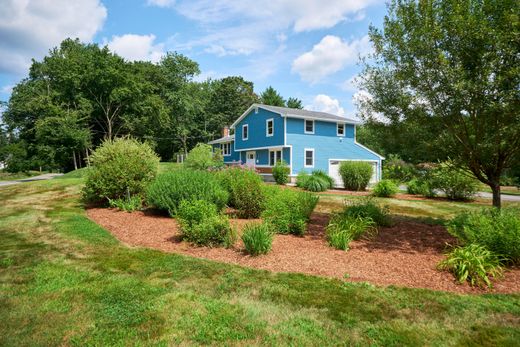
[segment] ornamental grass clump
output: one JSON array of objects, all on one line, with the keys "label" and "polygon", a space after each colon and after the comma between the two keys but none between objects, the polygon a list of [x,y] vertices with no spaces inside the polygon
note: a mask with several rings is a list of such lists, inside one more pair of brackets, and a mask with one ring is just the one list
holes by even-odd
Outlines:
[{"label": "ornamental grass clump", "polygon": [[244,244],[246,251],[253,256],[256,256],[262,254],[267,254],[271,250],[273,238],[273,233],[270,229],[268,225],[264,223],[258,224],[248,224],[245,228],[241,238]]},{"label": "ornamental grass clump", "polygon": [[371,218],[348,215],[343,213],[336,213],[331,219],[326,228],[327,241],[334,248],[342,250],[348,250],[350,242],[364,237],[372,237],[377,231],[375,222]]},{"label": "ornamental grass clump", "polygon": [[369,183],[373,173],[373,169],[371,164],[366,162],[352,161],[345,161],[340,164],[339,172],[343,182],[345,189],[350,190],[360,191],[365,190]]},{"label": "ornamental grass clump", "polygon": [[303,171],[297,175],[296,184],[297,187],[313,192],[321,192],[326,190],[332,188],[334,183],[333,179],[329,176],[322,170],[314,170],[310,175]]}]

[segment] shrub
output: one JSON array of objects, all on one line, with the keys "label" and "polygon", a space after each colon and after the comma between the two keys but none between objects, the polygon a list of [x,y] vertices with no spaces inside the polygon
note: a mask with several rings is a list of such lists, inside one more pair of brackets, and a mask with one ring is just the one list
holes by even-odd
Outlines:
[{"label": "shrub", "polygon": [[428,189],[424,184],[424,182],[418,179],[411,179],[407,184],[407,192],[408,194],[417,195],[427,195],[427,189]]},{"label": "shrub", "polygon": [[108,202],[109,198],[113,200],[130,196],[143,194],[147,185],[152,181],[156,174],[158,169],[159,159],[148,144],[139,142],[132,139],[125,138],[111,141],[106,141],[92,153],[90,159],[92,166],[87,172],[86,181],[83,191],[83,196],[86,201],[93,202]]},{"label": "shrub", "polygon": [[278,161],[275,165],[272,170],[273,177],[276,183],[282,185],[288,184],[289,180],[290,169],[289,166],[283,161]]},{"label": "shrub", "polygon": [[187,157],[184,163],[185,167],[190,169],[197,170],[206,170],[210,168],[221,167],[224,165],[222,157],[218,151],[214,154],[211,146],[203,143],[199,143],[189,152]]},{"label": "shrub", "polygon": [[266,208],[262,215],[262,217],[269,226],[272,231],[281,234],[289,234],[304,235],[307,222],[318,201],[318,197],[310,193],[286,189],[282,189],[275,187],[265,187],[267,197]]},{"label": "shrub", "polygon": [[461,213],[448,223],[448,231],[465,245],[474,244],[478,244],[483,246],[494,253],[502,257],[505,261],[515,263],[520,263],[520,209],[511,207],[499,209],[494,208],[471,212]]},{"label": "shrub", "polygon": [[300,188],[305,189],[306,183],[310,176],[307,172],[303,171],[300,171],[297,176],[296,181],[296,186]]},{"label": "shrub", "polygon": [[347,216],[365,218],[369,218],[373,221],[379,226],[391,226],[392,224],[388,209],[387,207],[382,207],[371,199],[363,199],[363,200],[352,202],[346,205],[342,213]]},{"label": "shrub", "polygon": [[357,240],[363,236],[372,235],[376,232],[375,223],[370,217],[358,217],[346,214],[338,213],[332,217],[326,229],[327,239],[330,245],[336,249],[347,250],[350,242],[353,240]]},{"label": "shrub", "polygon": [[236,231],[231,228],[228,218],[224,215],[218,214],[216,206],[209,202],[204,200],[184,200],[179,204],[177,216],[180,222],[183,239],[196,245],[205,246],[213,246],[224,245],[229,248],[236,240]]},{"label": "shrub", "polygon": [[468,200],[474,197],[474,196],[478,190],[479,185],[475,178],[471,177],[469,172],[468,174],[462,170],[453,168],[445,164],[441,164],[438,168],[434,170],[433,174],[435,178],[436,187],[443,191],[448,199],[453,200]]},{"label": "shrub", "polygon": [[306,180],[305,184],[303,188],[306,190],[313,192],[322,192],[327,190],[329,186],[328,182],[323,178],[319,176],[314,175],[310,175]]},{"label": "shrub", "polygon": [[204,171],[197,171],[185,169],[180,169],[174,171],[168,172],[158,175],[156,179],[151,183],[147,190],[146,196],[148,204],[161,210],[167,211],[173,216],[177,211],[178,206],[182,200],[204,200],[215,204],[220,211],[225,205],[228,199],[228,194],[221,186],[219,181],[212,173]]},{"label": "shrub", "polygon": [[128,197],[124,198],[113,199],[109,199],[109,206],[124,211],[131,212],[139,210],[142,206],[142,198],[138,195]]},{"label": "shrub", "polygon": [[262,178],[253,170],[249,168],[235,167],[230,167],[220,171],[216,174],[221,184],[229,193],[229,199],[228,204],[237,210],[237,213],[240,218],[258,218],[264,209],[265,197],[262,189],[263,185]]},{"label": "shrub", "polygon": [[350,190],[365,190],[372,176],[373,172],[372,165],[366,162],[345,161],[340,164],[339,172],[343,182],[345,189]]},{"label": "shrub", "polygon": [[332,177],[329,176],[325,171],[317,169],[317,170],[312,171],[312,176],[320,177],[321,178],[327,182],[327,189],[330,189],[334,187],[335,183]]},{"label": "shrub", "polygon": [[408,163],[401,159],[398,155],[390,154],[388,158],[385,160],[383,168],[383,177],[400,182],[406,182],[412,179],[416,176],[417,172],[415,168],[412,164]]},{"label": "shrub", "polygon": [[260,224],[250,224],[246,225],[244,232],[242,236],[242,240],[246,249],[248,253],[254,256],[262,254],[266,254],[270,251],[272,246],[273,234],[266,223]]},{"label": "shrub", "polygon": [[472,286],[476,285],[480,287],[485,285],[492,287],[489,276],[498,277],[502,275],[502,269],[499,257],[482,246],[475,244],[471,244],[463,247],[457,247],[447,254],[447,258],[438,264],[439,270],[446,270],[452,272],[458,281],[462,283],[469,281]]},{"label": "shrub", "polygon": [[385,179],[378,182],[375,186],[373,190],[373,195],[379,197],[389,197],[393,196],[399,191],[398,187],[393,181]]}]

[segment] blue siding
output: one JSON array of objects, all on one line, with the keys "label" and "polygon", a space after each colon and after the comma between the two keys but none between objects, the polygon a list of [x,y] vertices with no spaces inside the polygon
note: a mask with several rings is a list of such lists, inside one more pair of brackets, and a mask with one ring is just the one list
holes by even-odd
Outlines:
[{"label": "blue siding", "polygon": [[[231,151],[229,156],[223,156],[224,160],[224,163],[235,162],[240,160],[240,152],[238,152],[234,151],[234,144],[232,141],[230,147],[231,147]],[[219,149],[221,148],[221,144],[213,144],[213,149]]]},{"label": "blue siding", "polygon": [[[305,171],[309,172],[315,169],[321,169],[328,172],[329,159],[369,160],[378,161],[378,170],[381,166],[381,159],[376,155],[355,143],[353,126],[347,127],[346,138],[336,136],[336,127],[335,123],[320,122],[315,121],[315,134],[304,134],[303,129],[303,120],[287,118],[287,125],[288,130],[287,139],[287,144],[292,146],[292,174],[295,175],[301,171]],[[305,148],[314,149],[314,168],[304,168],[304,152]],[[329,135],[333,128],[334,136]],[[350,133],[353,137],[348,137]]]},{"label": "blue siding", "polygon": [[[236,125],[235,130],[235,150],[245,150],[251,148],[255,148],[273,146],[280,146],[284,144],[284,119],[278,114],[259,108],[257,113],[255,113],[255,109],[251,110],[249,114]],[[273,136],[267,137],[266,134],[266,120],[272,118],[274,121],[274,132]],[[248,140],[242,140],[242,127],[244,124],[248,124]]]}]

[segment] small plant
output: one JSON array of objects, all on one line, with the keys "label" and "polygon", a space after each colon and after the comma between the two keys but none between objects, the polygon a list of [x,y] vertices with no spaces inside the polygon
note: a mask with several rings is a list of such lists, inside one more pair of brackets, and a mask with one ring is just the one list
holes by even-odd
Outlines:
[{"label": "small plant", "polygon": [[327,190],[329,186],[329,183],[323,178],[318,176],[312,175],[310,175],[306,180],[305,184],[304,189],[313,192],[322,192]]},{"label": "small plant", "polygon": [[350,242],[358,239],[364,236],[372,236],[377,230],[375,227],[375,223],[371,218],[363,217],[356,217],[340,213],[334,215],[326,228],[327,240],[332,247],[342,250],[347,250]]},{"label": "small plant", "polygon": [[250,224],[246,225],[244,232],[242,236],[242,240],[246,249],[248,253],[254,256],[262,254],[266,254],[270,251],[272,246],[273,234],[266,223],[260,224]]},{"label": "small plant", "polygon": [[346,161],[340,164],[339,172],[343,182],[345,189],[358,191],[365,190],[369,183],[373,173],[373,169],[371,164],[366,162]]},{"label": "small plant", "polygon": [[272,170],[272,174],[274,179],[276,183],[280,185],[284,185],[288,183],[289,181],[290,168],[289,167],[284,161],[278,161],[275,165]]},{"label": "small plant", "polygon": [[224,166],[223,158],[218,151],[214,154],[210,145],[199,143],[189,152],[187,157],[184,163],[185,167],[194,170],[206,170],[211,168],[220,167]]},{"label": "small plant", "polygon": [[191,226],[191,225],[200,223],[206,218],[210,218],[218,215],[218,213],[216,205],[210,202],[203,200],[183,200],[180,204],[177,212],[176,217]]},{"label": "small plant", "polygon": [[313,171],[312,172],[312,176],[320,177],[321,178],[327,182],[327,189],[330,189],[334,187],[335,183],[333,178],[328,175],[325,171],[318,169]]},{"label": "small plant", "polygon": [[496,255],[482,246],[475,244],[471,244],[463,247],[457,247],[447,254],[447,258],[438,264],[439,270],[446,270],[452,272],[458,281],[462,283],[469,281],[472,286],[477,286],[481,287],[485,286],[492,287],[490,276],[494,278],[502,276],[502,268],[500,264],[500,258]]},{"label": "small plant", "polygon": [[369,218],[373,221],[379,226],[383,226],[387,227],[392,225],[392,221],[390,217],[388,207],[382,207],[378,204],[372,199],[364,199],[362,200],[348,203],[345,207],[342,213],[347,216],[366,218]]},{"label": "small plant", "polygon": [[399,190],[398,187],[393,181],[384,179],[378,182],[375,186],[373,190],[373,195],[379,197],[391,197],[395,195]]},{"label": "small plant", "polygon": [[109,199],[109,206],[123,211],[130,212],[136,211],[141,209],[142,205],[142,199],[139,195],[135,195],[128,198]]}]

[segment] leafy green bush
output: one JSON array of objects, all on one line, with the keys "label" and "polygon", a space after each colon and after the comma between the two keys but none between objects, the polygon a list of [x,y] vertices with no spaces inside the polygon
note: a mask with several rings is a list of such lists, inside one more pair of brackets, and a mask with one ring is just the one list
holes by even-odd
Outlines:
[{"label": "leafy green bush", "polygon": [[447,198],[451,200],[468,200],[474,197],[478,190],[479,185],[476,179],[470,176],[471,174],[460,169],[451,168],[448,164],[442,164],[436,169],[435,169],[433,174],[435,178],[436,187],[444,192]]},{"label": "leafy green bush", "polygon": [[259,224],[255,223],[246,225],[244,232],[242,236],[242,240],[246,249],[248,253],[254,256],[262,254],[266,254],[270,251],[272,246],[273,234],[268,225],[264,223]]},{"label": "leafy green bush", "polygon": [[428,194],[428,188],[424,183],[422,180],[416,178],[411,180],[407,183],[407,192],[408,194],[417,195],[422,195],[427,196]]},{"label": "leafy green bush", "polygon": [[282,234],[289,234],[304,235],[307,222],[318,201],[319,197],[310,193],[298,191],[290,189],[281,189],[277,187],[264,187],[267,196],[266,209],[262,214],[262,218],[270,227],[271,231]]},{"label": "leafy green bush", "polygon": [[125,138],[111,141],[106,141],[92,153],[90,159],[92,166],[87,172],[86,181],[83,191],[83,196],[86,201],[93,202],[106,202],[110,199],[114,200],[123,197],[143,194],[147,186],[154,178],[158,170],[159,159],[148,144],[139,142],[132,139]]},{"label": "leafy green bush", "polygon": [[383,170],[383,177],[400,182],[406,182],[412,179],[416,176],[417,172],[413,164],[408,163],[401,159],[398,155],[390,154],[384,163]]},{"label": "leafy green bush", "polygon": [[120,210],[130,212],[136,211],[141,209],[142,205],[142,198],[138,195],[128,197],[124,198],[113,199],[109,199],[109,206],[114,208],[118,208]]},{"label": "leafy green bush", "polygon": [[284,185],[288,183],[289,181],[290,167],[283,161],[278,161],[275,165],[272,170],[272,174],[274,179],[277,184]]},{"label": "leafy green bush", "polygon": [[296,186],[309,191],[316,192],[320,192],[325,191],[333,186],[334,182],[332,178],[326,174],[323,170],[314,170],[311,175],[303,171],[300,172],[297,176],[296,182]]},{"label": "leafy green bush", "polygon": [[480,287],[486,285],[490,288],[492,285],[489,276],[496,278],[502,276],[502,268],[500,264],[500,258],[496,255],[482,246],[475,244],[471,244],[463,247],[457,247],[447,254],[447,258],[438,264],[439,270],[446,270],[452,272],[458,281],[462,283],[469,281],[472,286],[476,285]]},{"label": "leafy green bush", "polygon": [[365,218],[369,218],[375,222],[379,226],[392,226],[392,221],[390,217],[389,212],[387,207],[382,207],[378,204],[372,199],[364,199],[357,201],[351,202],[346,205],[342,213],[347,216]]},{"label": "leafy green bush", "polygon": [[228,204],[237,210],[237,213],[240,218],[255,218],[259,217],[264,208],[265,200],[265,196],[262,189],[263,185],[262,178],[253,170],[249,168],[235,167],[228,167],[216,173],[221,185],[229,192],[229,199]]},{"label": "leafy green bush", "polygon": [[307,172],[304,171],[300,171],[297,176],[296,179],[296,186],[300,188],[305,189],[307,181],[308,180],[310,176]]},{"label": "leafy green bush", "polygon": [[507,262],[520,263],[520,209],[511,207],[499,209],[493,208],[470,212],[462,213],[458,215],[448,223],[448,231],[465,245],[474,244],[479,244],[501,257]]},{"label": "leafy green bush", "polygon": [[149,186],[146,193],[147,203],[152,206],[161,210],[168,211],[172,216],[176,214],[178,206],[182,200],[204,200],[212,203],[216,205],[218,210],[221,210],[227,202],[229,194],[221,186],[219,181],[212,173],[205,171],[198,171],[186,169],[180,169],[173,171],[164,173],[159,175]]},{"label": "leafy green bush", "polygon": [[206,170],[210,168],[221,167],[224,165],[222,157],[219,152],[213,153],[212,146],[203,143],[199,143],[189,152],[187,157],[184,163],[185,167],[190,169],[197,170]]},{"label": "leafy green bush", "polygon": [[318,169],[312,171],[312,176],[320,177],[321,178],[327,182],[327,189],[329,189],[333,188],[335,183],[332,177],[331,177],[323,170]]},{"label": "leafy green bush", "polygon": [[331,246],[337,249],[346,250],[348,249],[349,244],[352,240],[356,240],[364,236],[372,236],[377,230],[375,227],[375,223],[370,217],[364,217],[354,216],[342,213],[338,213],[333,215],[326,229],[327,240]]},{"label": "leafy green bush", "polygon": [[218,213],[215,205],[205,200],[183,200],[178,207],[177,217],[181,226],[182,235],[183,239],[194,244],[202,246],[215,246],[224,245],[229,248],[236,240],[236,231],[231,228],[228,218],[224,215]]},{"label": "leafy green bush", "polygon": [[399,190],[398,187],[393,181],[385,179],[378,182],[375,186],[373,190],[373,195],[379,197],[391,197],[395,195]]},{"label": "leafy green bush", "polygon": [[343,182],[345,189],[350,190],[357,190],[355,191],[365,190],[369,183],[372,176],[373,170],[371,164],[366,162],[345,161],[340,164],[339,172]]}]

